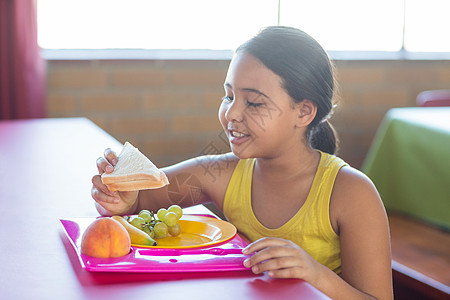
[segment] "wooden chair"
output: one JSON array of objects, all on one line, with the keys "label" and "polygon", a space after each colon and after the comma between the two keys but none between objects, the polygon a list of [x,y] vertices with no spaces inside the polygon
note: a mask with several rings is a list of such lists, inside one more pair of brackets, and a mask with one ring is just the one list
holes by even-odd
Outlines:
[{"label": "wooden chair", "polygon": [[416,100],[417,105],[421,107],[433,107],[446,106],[450,106],[450,90],[446,90],[442,89],[444,90],[429,90],[421,92],[417,97]]}]

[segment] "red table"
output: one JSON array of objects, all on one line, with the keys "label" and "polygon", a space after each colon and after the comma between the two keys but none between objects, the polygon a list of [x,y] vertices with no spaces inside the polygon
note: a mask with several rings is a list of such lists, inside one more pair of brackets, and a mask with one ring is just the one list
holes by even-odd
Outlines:
[{"label": "red table", "polygon": [[[120,150],[120,143],[87,119],[83,118],[0,121],[0,294],[3,299],[190,299],[329,299],[305,281],[297,280],[274,280],[265,275],[257,276],[248,271],[195,273],[94,273],[81,268],[76,256],[61,228],[58,218],[85,217],[97,216],[90,193],[92,175],[96,173],[95,161],[108,146]],[[199,206],[187,210],[187,212],[208,212],[205,207]]]}]

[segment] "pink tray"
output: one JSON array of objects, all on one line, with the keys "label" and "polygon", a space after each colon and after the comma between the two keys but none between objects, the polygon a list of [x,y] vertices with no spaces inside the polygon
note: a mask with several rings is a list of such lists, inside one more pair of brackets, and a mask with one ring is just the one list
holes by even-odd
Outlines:
[{"label": "pink tray", "polygon": [[76,253],[81,266],[88,271],[105,272],[194,272],[217,271],[226,271],[249,270],[243,266],[243,262],[248,256],[241,253],[241,249],[245,247],[247,244],[237,233],[232,239],[220,244],[207,248],[175,249],[149,248],[144,248],[132,246],[129,254],[125,256],[117,258],[95,258],[81,254],[80,249],[81,237],[86,227],[96,218],[71,218],[69,219],[60,219],[64,231]]}]

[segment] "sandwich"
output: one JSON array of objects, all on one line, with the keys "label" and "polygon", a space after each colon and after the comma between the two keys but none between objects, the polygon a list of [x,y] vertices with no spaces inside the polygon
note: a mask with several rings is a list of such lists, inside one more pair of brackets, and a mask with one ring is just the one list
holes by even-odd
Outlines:
[{"label": "sandwich", "polygon": [[108,174],[104,173],[101,177],[103,183],[108,187],[110,191],[130,191],[159,188],[169,184],[167,177],[164,172],[159,169],[142,153],[128,142],[126,142],[123,147],[121,152],[118,157],[118,162],[114,167],[114,171]]}]

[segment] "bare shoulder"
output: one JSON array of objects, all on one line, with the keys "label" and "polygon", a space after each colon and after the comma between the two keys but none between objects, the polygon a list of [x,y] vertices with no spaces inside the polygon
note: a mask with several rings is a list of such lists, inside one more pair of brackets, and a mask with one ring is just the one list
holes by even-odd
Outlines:
[{"label": "bare shoulder", "polygon": [[336,178],[333,190],[330,207],[332,222],[340,228],[345,223],[356,223],[371,215],[371,216],[376,215],[380,218],[385,219],[385,210],[379,194],[374,184],[365,174],[358,170],[348,166],[344,166],[339,172]]},{"label": "bare shoulder", "polygon": [[347,194],[350,192],[353,193],[373,193],[378,194],[376,189],[369,177],[360,171],[352,167],[348,166],[343,166],[340,170],[337,175],[335,182],[335,188],[334,188],[336,192],[343,192]]}]

